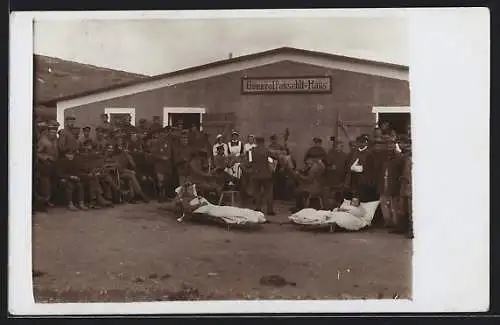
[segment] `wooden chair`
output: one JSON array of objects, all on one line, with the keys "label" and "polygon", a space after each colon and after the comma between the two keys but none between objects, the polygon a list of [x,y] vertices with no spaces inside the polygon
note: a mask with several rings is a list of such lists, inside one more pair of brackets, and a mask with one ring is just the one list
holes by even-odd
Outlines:
[{"label": "wooden chair", "polygon": [[220,195],[218,205],[221,206],[224,201],[225,197],[229,198],[230,206],[237,206],[241,199],[240,196],[240,191],[236,190],[223,190]]},{"label": "wooden chair", "polygon": [[321,210],[325,209],[324,208],[323,199],[321,194],[317,194],[309,193],[307,197],[306,198],[305,206],[306,208],[310,208],[310,200],[313,199],[318,199],[320,206]]}]

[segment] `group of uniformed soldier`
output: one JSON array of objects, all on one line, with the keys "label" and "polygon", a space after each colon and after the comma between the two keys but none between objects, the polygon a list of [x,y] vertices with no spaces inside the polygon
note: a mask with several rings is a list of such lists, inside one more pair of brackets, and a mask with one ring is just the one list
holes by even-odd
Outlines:
[{"label": "group of uniformed soldier", "polygon": [[[252,200],[256,211],[266,205],[268,215],[274,215],[273,201],[276,196],[280,199],[288,199],[288,194],[293,193],[296,200],[295,211],[304,207],[312,196],[326,201],[323,207],[333,208],[341,202],[347,189],[355,190],[365,201],[384,197],[383,208],[389,192],[387,182],[388,177],[394,183],[401,183],[404,155],[393,156],[395,140],[386,135],[383,141],[379,130],[375,131],[373,140],[362,136],[352,143],[350,153],[345,153],[341,142],[332,137],[332,147],[327,153],[320,138],[314,138],[312,147],[304,155],[304,168],[298,171],[286,145],[279,144],[276,135],[270,136],[270,144],[266,145],[264,138],[249,135],[246,144],[240,140],[238,132],[233,131],[230,142],[224,142],[222,135],[217,135],[215,144],[210,145],[207,134],[194,125],[188,130],[180,122],[175,126],[162,127],[160,116],[154,116],[152,122],[140,119],[137,127],[132,125],[130,115],[126,120],[109,123],[107,114],[101,114],[101,123],[93,130],[89,125],[82,128],[75,127],[75,117],[66,116],[64,126],[58,133],[59,125],[56,121],[36,121],[35,132],[36,153],[35,166],[34,207],[38,210],[45,210],[57,202],[64,203],[71,210],[107,207],[124,202],[148,201],[153,196],[161,201],[175,195],[174,189],[188,181],[195,184],[200,194],[217,196],[228,186],[238,185],[245,205]],[[329,206],[328,199],[333,199],[334,203]],[[393,207],[397,204],[389,200]],[[392,217],[386,217],[388,223]]]}]

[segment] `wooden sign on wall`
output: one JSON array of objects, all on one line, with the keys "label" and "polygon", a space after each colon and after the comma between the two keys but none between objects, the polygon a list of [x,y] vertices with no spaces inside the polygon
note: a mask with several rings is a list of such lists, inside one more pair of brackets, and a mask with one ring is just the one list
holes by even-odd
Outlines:
[{"label": "wooden sign on wall", "polygon": [[242,94],[273,94],[296,93],[328,93],[332,91],[332,86],[331,77],[327,76],[321,77],[290,77],[268,78],[242,78]]}]

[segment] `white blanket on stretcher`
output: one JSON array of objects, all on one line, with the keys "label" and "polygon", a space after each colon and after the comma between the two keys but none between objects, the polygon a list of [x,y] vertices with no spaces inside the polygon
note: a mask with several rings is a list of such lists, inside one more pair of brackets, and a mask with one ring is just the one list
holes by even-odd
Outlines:
[{"label": "white blanket on stretcher", "polygon": [[196,206],[201,205],[200,207],[193,211],[193,213],[200,214],[205,214],[210,216],[214,218],[220,218],[224,222],[228,224],[235,224],[240,225],[265,223],[266,221],[263,213],[249,209],[242,208],[230,206],[220,206],[209,203],[206,199],[202,198],[196,198],[190,201],[190,206]]},{"label": "white blanket on stretcher", "polygon": [[[365,215],[358,217],[348,212],[340,211],[336,209],[332,211],[328,210],[317,210],[309,208],[301,210],[289,217],[289,220],[294,223],[302,225],[317,226],[326,226],[334,224],[344,229],[356,231],[361,229],[370,225],[379,202],[380,201],[375,201],[361,204],[365,211]],[[340,206],[347,209],[349,202],[346,201]]]}]

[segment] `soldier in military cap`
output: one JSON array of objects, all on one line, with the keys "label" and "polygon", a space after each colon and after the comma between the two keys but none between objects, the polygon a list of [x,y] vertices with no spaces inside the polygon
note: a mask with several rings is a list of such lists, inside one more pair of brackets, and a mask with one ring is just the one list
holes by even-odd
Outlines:
[{"label": "soldier in military cap", "polygon": [[91,135],[91,126],[87,125],[82,128],[82,135],[79,140],[79,148],[82,149],[84,144],[85,143],[89,141],[94,148],[95,144],[94,140]]},{"label": "soldier in military cap", "polygon": [[111,152],[111,159],[115,164],[118,170],[120,178],[124,180],[128,183],[130,192],[130,202],[133,203],[135,202],[135,197],[137,197],[141,200],[145,202],[149,202],[149,200],[146,196],[142,189],[138,180],[137,179],[135,169],[136,169],[136,165],[134,161],[130,155],[124,150],[120,146],[116,147],[114,152]]},{"label": "soldier in military cap", "polygon": [[304,162],[311,158],[317,158],[321,159],[324,164],[326,161],[327,153],[323,146],[322,145],[322,139],[318,137],[314,137],[313,140],[313,146],[310,147],[306,152],[304,158]]},{"label": "soldier in military cap", "polygon": [[166,134],[162,134],[163,129],[154,130],[154,136],[149,145],[150,160],[153,166],[159,197],[157,198],[161,201],[167,198],[168,191],[168,186],[172,181],[172,173],[173,165],[172,167],[173,150],[171,140]]},{"label": "soldier in military cap", "polygon": [[[286,182],[285,167],[278,158],[274,159],[270,158],[273,160],[271,164],[272,165],[273,181],[273,193],[274,197],[281,199],[285,199],[285,192]],[[276,134],[272,134],[270,138],[271,143],[267,149],[271,152],[277,157],[283,156],[287,154],[286,148],[282,145],[278,143],[278,139]]]},{"label": "soldier in military cap", "polygon": [[[75,152],[79,149],[78,141],[78,137],[75,136],[75,130],[72,130],[76,127],[74,125],[75,121],[75,117],[71,115],[65,117],[65,125],[64,130],[60,136],[58,140],[58,146],[61,151],[71,151]],[[79,128],[78,131],[79,134]]]},{"label": "soldier in military cap", "polygon": [[148,131],[148,129],[147,120],[144,118],[140,118],[139,121],[137,129],[138,134],[142,134],[146,131]]},{"label": "soldier in military cap", "polygon": [[189,168],[188,168],[192,150],[189,146],[187,131],[182,132],[179,142],[174,148],[173,159],[175,171],[177,175],[178,179],[178,184],[183,185],[187,179],[189,175]]},{"label": "soldier in military cap", "polygon": [[252,149],[252,160],[251,164],[252,174],[251,173],[253,188],[253,195],[256,200],[256,206],[257,210],[261,211],[263,203],[266,203],[268,215],[274,215],[273,202],[273,179],[272,181],[273,171],[270,162],[270,158],[273,159],[278,160],[278,155],[274,152],[270,151],[265,145],[265,141],[263,137],[256,137],[256,147]]},{"label": "soldier in military cap", "polygon": [[37,155],[38,181],[38,192],[47,206],[54,206],[51,202],[52,184],[52,178],[55,173],[57,160],[59,155],[59,149],[57,143],[57,130],[60,124],[55,121],[50,121],[47,126],[47,132],[42,134],[37,144]]},{"label": "soldier in military cap", "polygon": [[150,129],[150,131],[155,130],[157,130],[162,128],[162,125],[160,116],[153,116],[153,120]]},{"label": "soldier in military cap", "polygon": [[33,201],[33,207],[34,211],[41,211],[45,212],[47,210],[42,196],[38,193],[39,189],[39,177],[40,177],[38,164],[37,153],[36,151],[38,142],[41,138],[41,137],[47,133],[47,122],[38,118],[35,120],[35,124],[33,132],[33,143],[35,144],[33,147],[33,179],[36,185],[32,187]]},{"label": "soldier in military cap", "polygon": [[96,132],[96,137],[94,141],[94,146],[96,150],[102,152],[107,144],[106,133],[103,127],[101,126],[97,126],[95,130]]},{"label": "soldier in military cap", "polygon": [[328,196],[334,200],[331,207],[332,209],[340,205],[343,200],[343,196],[345,180],[348,172],[348,155],[343,150],[343,143],[335,138],[337,137],[331,136],[330,138],[332,145],[327,154],[325,168],[326,166],[326,188]]},{"label": "soldier in military cap", "polygon": [[84,187],[88,189],[89,208],[104,207],[112,206],[112,203],[103,198],[103,190],[100,185],[99,178],[100,171],[96,168],[97,153],[93,151],[94,147],[92,140],[88,140],[83,143],[79,153],[75,160],[77,164],[81,167],[79,176]]},{"label": "soldier in military cap", "polygon": [[120,203],[121,199],[121,195],[118,182],[114,177],[118,176],[112,173],[119,170],[116,163],[113,159],[113,155],[115,150],[114,145],[108,142],[102,149],[102,151],[95,151],[95,156],[93,162],[93,167],[99,180],[99,183],[103,191],[103,195],[106,200],[111,201],[116,204]]}]

